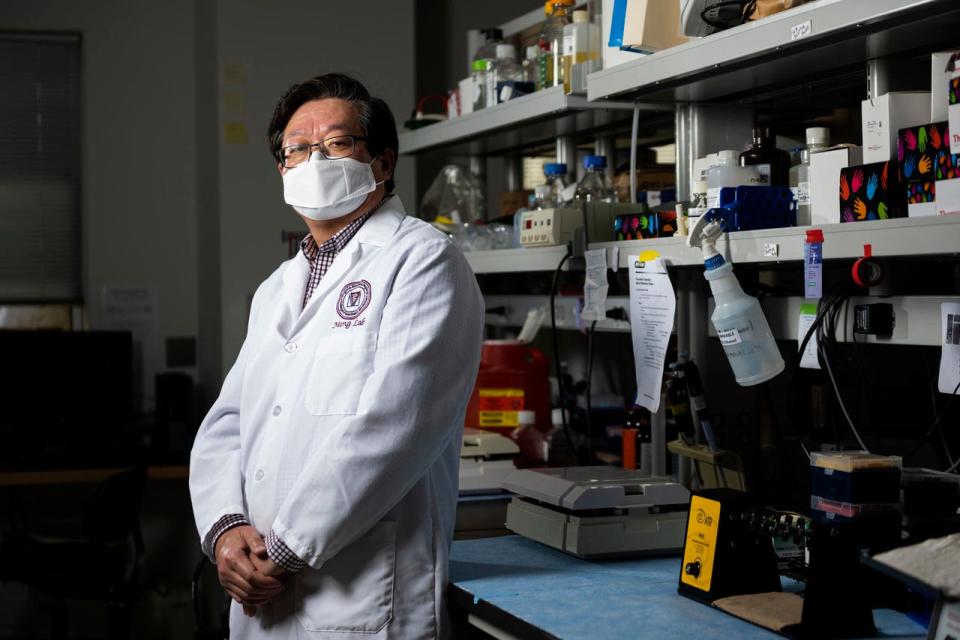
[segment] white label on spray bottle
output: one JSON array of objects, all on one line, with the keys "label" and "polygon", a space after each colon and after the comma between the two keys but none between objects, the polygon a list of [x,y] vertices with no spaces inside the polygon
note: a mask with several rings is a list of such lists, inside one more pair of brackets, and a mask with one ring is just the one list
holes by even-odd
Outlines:
[{"label": "white label on spray bottle", "polygon": [[719,330],[718,335],[722,346],[727,346],[739,344],[742,342],[738,329],[734,327],[729,329]]}]

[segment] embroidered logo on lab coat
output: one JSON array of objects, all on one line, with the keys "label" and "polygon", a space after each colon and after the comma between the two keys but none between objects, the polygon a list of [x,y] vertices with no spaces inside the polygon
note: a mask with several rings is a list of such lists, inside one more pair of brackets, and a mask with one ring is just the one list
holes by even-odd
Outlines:
[{"label": "embroidered logo on lab coat", "polygon": [[346,320],[353,320],[362,314],[369,305],[372,291],[370,283],[365,280],[352,282],[344,286],[339,297],[337,307],[337,311],[340,317]]}]

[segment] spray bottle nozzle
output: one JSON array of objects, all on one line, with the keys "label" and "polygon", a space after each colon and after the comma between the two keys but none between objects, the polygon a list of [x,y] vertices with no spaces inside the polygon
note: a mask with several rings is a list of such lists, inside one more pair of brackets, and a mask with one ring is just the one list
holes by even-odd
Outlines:
[{"label": "spray bottle nozzle", "polygon": [[688,246],[702,248],[705,267],[710,271],[724,264],[724,260],[715,247],[717,239],[724,233],[720,220],[708,218],[707,214],[699,218],[691,230],[687,242]]}]

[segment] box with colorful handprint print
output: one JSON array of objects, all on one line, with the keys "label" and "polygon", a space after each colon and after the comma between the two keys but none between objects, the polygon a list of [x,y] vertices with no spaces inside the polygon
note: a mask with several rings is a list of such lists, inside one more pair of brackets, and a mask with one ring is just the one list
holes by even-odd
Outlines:
[{"label": "box with colorful handprint print", "polygon": [[896,163],[888,161],[848,167],[841,170],[839,187],[841,222],[851,222],[906,217],[905,195],[899,176]]},{"label": "box with colorful handprint print", "polygon": [[926,216],[937,215],[936,194],[936,181],[930,180],[923,181],[914,181],[906,183],[904,187],[906,192],[908,217],[922,217]]},{"label": "box with colorful handprint print", "polygon": [[897,155],[902,180],[906,182],[915,181],[948,180],[960,177],[960,155],[951,154],[949,140],[949,130],[947,121],[917,126],[899,130]]}]

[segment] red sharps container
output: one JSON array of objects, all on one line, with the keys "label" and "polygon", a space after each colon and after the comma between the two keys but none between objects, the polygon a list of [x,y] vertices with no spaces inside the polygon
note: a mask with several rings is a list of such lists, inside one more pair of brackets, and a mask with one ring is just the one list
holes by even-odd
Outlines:
[{"label": "red sharps container", "polygon": [[[467,409],[466,426],[498,432],[515,440],[520,448],[519,466],[528,466],[545,460],[545,444],[552,428],[549,379],[549,361],[542,351],[516,340],[492,340],[484,342],[477,381]],[[534,425],[521,428],[520,411],[532,411],[535,415]]]}]

